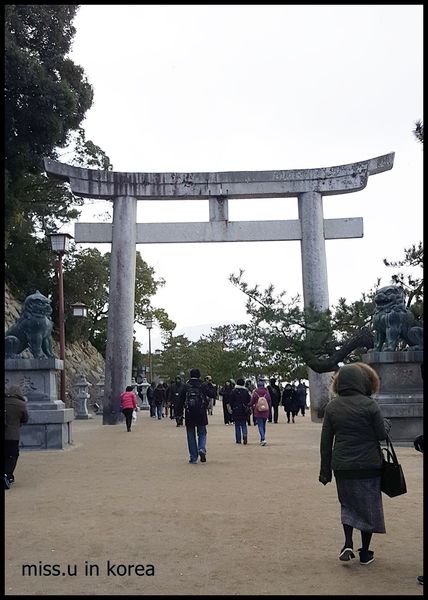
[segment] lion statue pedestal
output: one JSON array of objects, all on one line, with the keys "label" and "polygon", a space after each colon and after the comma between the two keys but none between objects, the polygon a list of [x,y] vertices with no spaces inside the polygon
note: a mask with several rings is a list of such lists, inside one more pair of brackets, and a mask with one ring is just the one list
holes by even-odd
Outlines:
[{"label": "lion statue pedestal", "polygon": [[379,393],[373,396],[378,402],[383,416],[391,420],[391,438],[396,445],[413,446],[413,441],[423,430],[423,383],[421,371],[421,365],[423,361],[423,351],[409,349],[402,351],[370,351],[362,357],[364,362],[373,367],[380,377],[381,384]]},{"label": "lion statue pedestal", "polygon": [[65,404],[58,397],[57,373],[63,369],[63,361],[54,358],[44,359],[31,359],[19,358],[5,360],[5,385],[19,385],[27,399],[27,407],[29,415],[29,421],[21,427],[20,440],[20,450],[64,449],[72,443],[72,422],[75,417],[73,408],[65,408]]}]

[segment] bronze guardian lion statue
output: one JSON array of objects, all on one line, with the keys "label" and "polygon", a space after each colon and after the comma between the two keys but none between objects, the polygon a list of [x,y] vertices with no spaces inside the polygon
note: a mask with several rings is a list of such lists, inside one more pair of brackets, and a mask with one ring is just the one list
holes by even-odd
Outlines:
[{"label": "bronze guardian lion statue", "polygon": [[34,294],[29,295],[25,300],[20,317],[5,333],[5,354],[7,358],[11,358],[16,357],[28,348],[32,354],[34,358],[55,358],[52,349],[52,345],[51,336],[53,324],[50,316],[52,312],[51,301],[37,290]]},{"label": "bronze guardian lion statue", "polygon": [[401,342],[405,342],[411,350],[423,350],[423,327],[420,326],[411,312],[405,305],[404,294],[402,288],[398,286],[391,285],[380,288],[376,293],[374,298],[375,306],[375,310],[373,316],[372,325],[374,332],[374,350],[379,352],[384,351],[395,351]]}]

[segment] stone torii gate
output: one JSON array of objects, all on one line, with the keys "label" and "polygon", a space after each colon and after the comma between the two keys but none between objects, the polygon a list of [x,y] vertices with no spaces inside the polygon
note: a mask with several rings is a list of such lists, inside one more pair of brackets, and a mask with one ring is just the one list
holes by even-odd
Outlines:
[{"label": "stone torii gate", "polygon": [[[136,244],[151,243],[220,242],[301,240],[303,294],[304,306],[324,310],[329,309],[329,303],[325,240],[363,237],[363,218],[323,219],[323,196],[355,192],[364,189],[370,176],[392,169],[395,153],[390,154],[351,164],[325,168],[296,170],[194,173],[135,173],[104,171],[79,168],[48,159],[44,161],[46,174],[70,182],[71,190],[76,196],[113,201],[113,223],[78,223],[75,227],[75,240],[80,243],[111,243],[110,279],[103,424],[114,424],[118,422],[119,413],[118,404],[120,394],[130,382],[132,369]],[[209,199],[209,222],[197,223],[136,223],[137,200],[185,200]],[[228,199],[270,198],[298,197],[298,220],[252,221],[228,221]],[[319,410],[326,402],[331,373],[320,374],[309,369],[312,420],[319,421]]]}]

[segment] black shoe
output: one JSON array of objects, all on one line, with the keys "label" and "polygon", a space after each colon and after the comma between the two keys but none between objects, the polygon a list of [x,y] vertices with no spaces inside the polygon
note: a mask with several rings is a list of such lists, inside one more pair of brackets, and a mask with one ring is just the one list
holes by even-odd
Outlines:
[{"label": "black shoe", "polygon": [[246,445],[247,445],[248,439],[247,441],[247,437],[244,437],[243,440],[243,444]]},{"label": "black shoe", "polygon": [[358,550],[360,558],[360,564],[366,565],[369,564],[374,561],[374,552],[369,550],[364,550],[361,548]]},{"label": "black shoe", "polygon": [[352,548],[348,546],[345,545],[342,549],[339,555],[339,560],[344,561],[348,561],[356,557],[355,556],[355,555]]},{"label": "black shoe", "polygon": [[206,462],[206,453],[205,453],[201,451],[200,450],[199,454],[201,462]]},{"label": "black shoe", "polygon": [[11,483],[7,475],[5,473],[4,478],[4,489],[10,489],[11,485]]},{"label": "black shoe", "polygon": [[241,441],[236,441],[237,444],[241,444]]},{"label": "black shoe", "polygon": [[417,579],[418,583],[422,585],[423,585],[423,576],[418,576]]}]

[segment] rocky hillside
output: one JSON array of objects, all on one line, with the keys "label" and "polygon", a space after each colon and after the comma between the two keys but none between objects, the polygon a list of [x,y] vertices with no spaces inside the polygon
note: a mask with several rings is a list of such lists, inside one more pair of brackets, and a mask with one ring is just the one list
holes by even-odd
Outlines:
[{"label": "rocky hillside", "polygon": [[[75,378],[79,375],[84,374],[86,378],[93,386],[88,389],[91,397],[88,403],[88,408],[96,401],[98,389],[96,385],[104,374],[105,362],[101,354],[88,342],[74,342],[66,345],[65,354],[66,406],[73,406],[74,396],[72,385]],[[5,284],[5,332],[19,318],[22,306],[13,296],[6,282]],[[59,343],[53,340],[53,349],[55,354],[59,357]],[[30,353],[27,351],[21,354],[24,357],[31,357]]]}]

